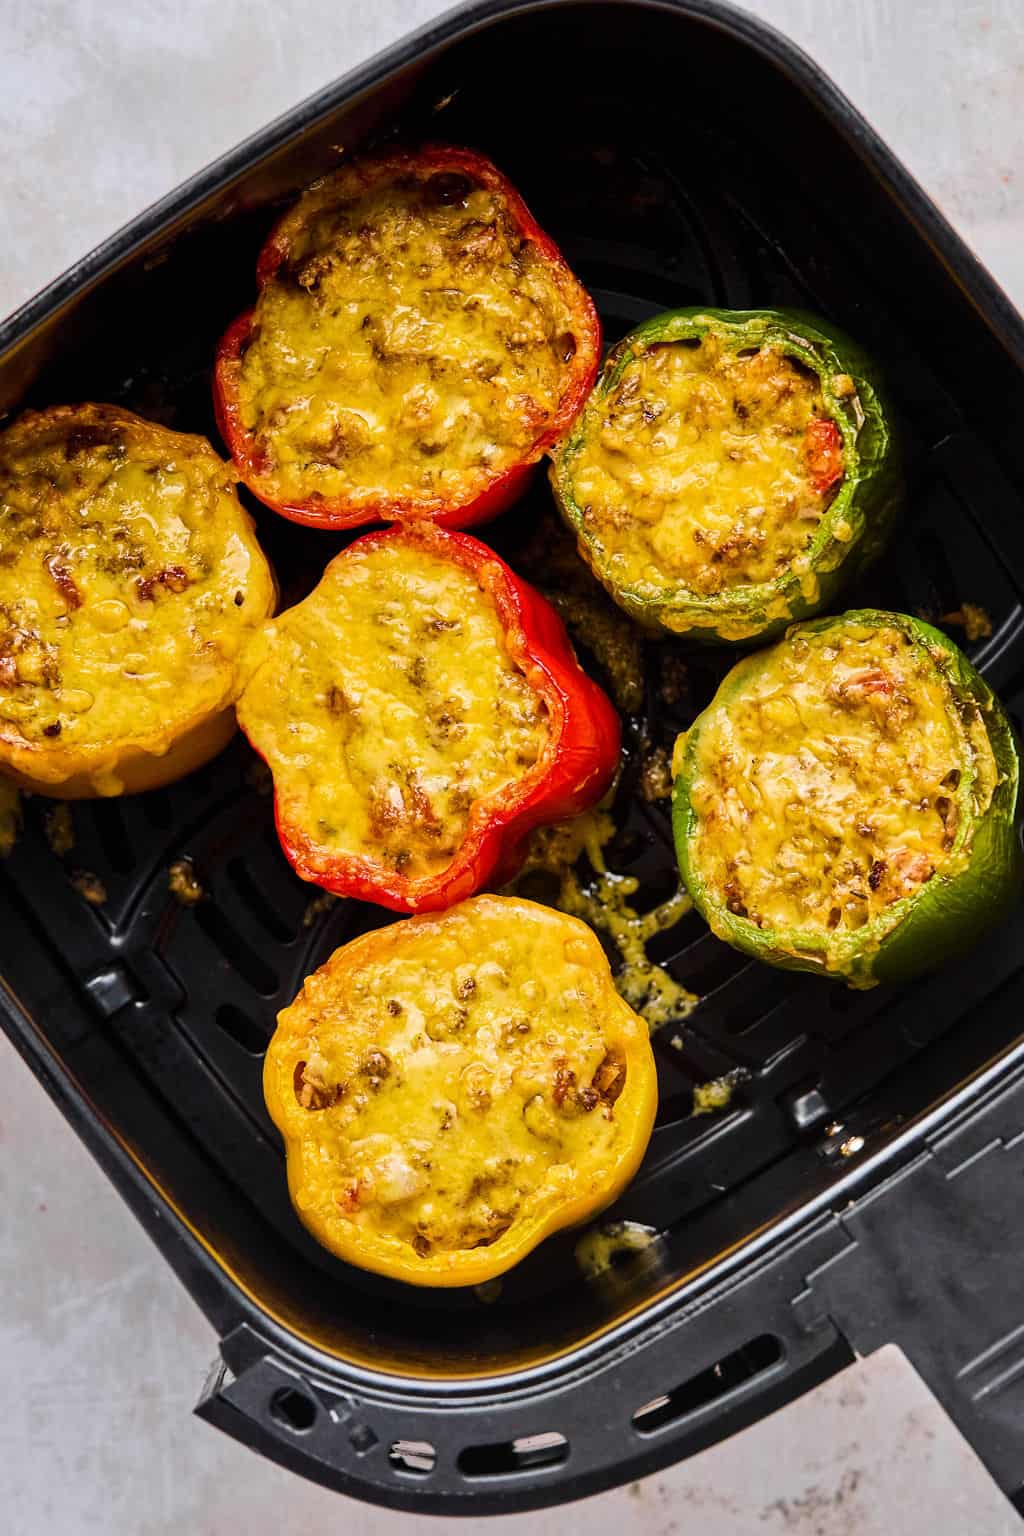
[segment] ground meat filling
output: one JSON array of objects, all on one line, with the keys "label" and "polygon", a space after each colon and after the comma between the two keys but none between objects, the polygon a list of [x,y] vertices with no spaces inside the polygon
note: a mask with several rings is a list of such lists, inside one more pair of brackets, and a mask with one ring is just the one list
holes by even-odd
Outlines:
[{"label": "ground meat filling", "polygon": [[707,598],[730,588],[773,581],[807,550],[842,478],[841,439],[836,425],[827,417],[817,376],[775,348],[735,351],[708,334],[703,340],[651,344],[638,352],[600,403],[571,466],[573,496],[603,573],[622,587],[681,588]]},{"label": "ground meat filling", "polygon": [[748,684],[743,696],[715,708],[701,730],[692,799],[699,821],[693,857],[703,877],[729,910],[766,928],[812,930],[837,934],[858,929],[930,880],[949,855],[960,817],[956,795],[968,746],[946,685],[928,654],[895,628],[848,626],[788,640],[771,653],[776,660]]},{"label": "ground meat filling", "polygon": [[577,341],[570,297],[534,243],[522,239],[501,195],[456,172],[409,173],[370,184],[354,169],[307,193],[287,226],[291,257],[265,287],[257,303],[252,338],[241,366],[239,401],[243,426],[255,436],[260,475],[272,494],[287,500],[392,496],[461,497],[479,491],[501,470],[524,459],[559,407]]},{"label": "ground meat filling", "polygon": [[273,771],[280,815],[285,824],[305,829],[324,860],[340,854],[365,856],[413,880],[437,875],[451,862],[466,832],[472,806],[531,772],[549,739],[546,706],[511,658],[496,608],[472,573],[413,544],[351,551],[335,564],[313,596],[278,619],[270,629],[269,653],[248,684],[239,707],[240,722]]},{"label": "ground meat filling", "polygon": [[559,913],[522,907],[514,919],[478,901],[421,930],[407,925],[392,950],[337,978],[324,971],[311,978],[294,1009],[303,1013],[303,1028],[287,1047],[294,1056],[295,1133],[301,1137],[302,1175],[296,1202],[398,1239],[419,1256],[490,1245],[514,1224],[526,1202],[548,1191],[562,1200],[614,1163],[619,1134],[615,1105],[627,1082],[626,1059],[607,1023],[619,1006],[609,979],[594,974],[594,954]]},{"label": "ground meat filling", "polygon": [[202,441],[170,433],[109,408],[88,406],[22,419],[0,437],[0,734],[14,742],[93,746],[173,730],[176,719],[233,699],[235,658],[245,636],[263,620],[271,604],[271,580],[234,491],[232,473]]}]

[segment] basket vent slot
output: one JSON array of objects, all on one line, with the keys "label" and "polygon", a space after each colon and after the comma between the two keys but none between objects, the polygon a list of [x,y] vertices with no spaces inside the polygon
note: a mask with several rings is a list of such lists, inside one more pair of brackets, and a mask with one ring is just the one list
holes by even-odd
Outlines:
[{"label": "basket vent slot", "polygon": [[205,934],[244,981],[260,995],[271,996],[278,990],[278,979],[272,968],[246,941],[229,922],[222,911],[214,903],[204,902],[195,907],[196,921]]},{"label": "basket vent slot", "polygon": [[156,789],[138,797],[137,805],[151,826],[162,830],[172,825],[174,818],[174,805],[167,789]]},{"label": "basket vent slot", "polygon": [[306,1434],[314,1425],[317,1413],[316,1405],[312,1398],[300,1390],[290,1387],[281,1387],[271,1397],[269,1408],[270,1415],[277,1424],[295,1434]]},{"label": "basket vent slot", "polygon": [[244,1010],[230,1003],[225,1003],[217,1008],[215,1018],[220,1029],[245,1051],[252,1056],[262,1056],[266,1049],[269,1037],[256,1018]]},{"label": "basket vent slot", "polygon": [[546,1432],[518,1438],[507,1442],[466,1447],[458,1456],[458,1467],[467,1477],[496,1476],[559,1465],[569,1457],[569,1443],[565,1436],[557,1432]]},{"label": "basket vent slot", "polygon": [[641,1433],[651,1433],[690,1414],[732,1391],[772,1368],[782,1359],[783,1351],[780,1341],[774,1335],[764,1334],[755,1338],[707,1369],[692,1377],[671,1391],[639,1407],[632,1416],[633,1425]]},{"label": "basket vent slot", "polygon": [[129,874],[136,866],[137,856],[121,805],[114,801],[102,801],[93,808],[93,823],[104,857],[112,870],[121,875]]},{"label": "basket vent slot", "polygon": [[437,1456],[435,1447],[427,1441],[399,1440],[392,1443],[389,1449],[388,1458],[392,1466],[401,1471],[423,1476],[433,1471],[436,1464]]},{"label": "basket vent slot", "polygon": [[282,917],[270,898],[260,889],[242,859],[236,858],[228,864],[227,875],[238,897],[271,938],[282,944],[287,943],[294,938],[294,931]]}]

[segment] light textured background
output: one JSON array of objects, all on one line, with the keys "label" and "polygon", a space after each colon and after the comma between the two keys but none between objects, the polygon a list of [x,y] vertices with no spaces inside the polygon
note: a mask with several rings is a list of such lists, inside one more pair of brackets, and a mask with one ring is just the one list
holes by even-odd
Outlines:
[{"label": "light textured background", "polygon": [[[379,1512],[316,1489],[250,1455],[188,1415],[215,1347],[212,1332],[12,1051],[0,1041],[0,1375],[7,1388],[0,1420],[0,1536],[235,1536],[315,1536],[342,1528],[356,1536],[440,1532],[452,1523]],[[313,90],[445,8],[426,0],[5,0],[0,7],[0,313],[9,311],[149,202]],[[1013,1536],[1020,1524],[899,1355],[888,1349],[752,1430],[664,1474],[565,1510],[495,1522],[495,1536],[586,1530],[600,1536],[626,1528],[643,1536],[700,1531],[702,1536],[891,1536]],[[761,0],[749,6],[787,31],[823,64],[915,173],[1018,303],[1024,302],[1024,0]]]}]

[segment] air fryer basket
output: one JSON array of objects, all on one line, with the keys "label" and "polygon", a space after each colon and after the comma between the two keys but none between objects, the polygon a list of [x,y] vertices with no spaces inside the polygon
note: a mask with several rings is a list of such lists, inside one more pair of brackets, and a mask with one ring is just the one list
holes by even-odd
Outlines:
[{"label": "air fryer basket", "polygon": [[[390,915],[349,902],[307,919],[311,895],[281,859],[251,752],[238,741],[215,763],[167,792],[74,807],[75,849],[60,859],[46,841],[43,802],[29,801],[21,842],[1,869],[3,1025],[217,1328],[223,1352],[198,1408],[206,1418],[299,1472],[362,1498],[425,1512],[485,1514],[564,1500],[654,1469],[732,1432],[883,1341],[900,1342],[1011,1494],[1024,1477],[1018,1179],[1024,1159],[1024,922],[1020,912],[965,959],[911,988],[860,993],[751,964],[714,940],[693,913],[654,942],[653,954],[703,999],[682,1027],[656,1036],[662,1106],[646,1164],[613,1213],[657,1227],[654,1246],[594,1280],[580,1276],[570,1235],[550,1241],[507,1278],[499,1295],[419,1292],[343,1267],[305,1235],[287,1201],[281,1147],[261,1104],[261,1059],[277,1010],[335,945]],[[806,306],[839,322],[882,360],[905,428],[911,506],[895,548],[852,598],[941,617],[972,601],[990,613],[994,633],[971,653],[1015,713],[1024,699],[1024,389],[1023,323],[927,200],[830,84],[792,46],[744,14],[714,3],[493,3],[459,10],[305,104],[146,214],[9,320],[0,334],[0,408],[84,398],[113,399],[177,427],[215,434],[208,381],[215,338],[252,293],[255,251],[281,203],[355,145],[395,136],[467,142],[495,156],[560,243],[600,306],[610,341],[657,308],[682,304]],[[626,726],[631,755],[616,808],[612,867],[640,877],[639,905],[663,899],[675,877],[665,802],[649,804],[636,788],[641,744],[668,744],[710,694],[721,662],[689,656],[689,692],[668,705],[661,684],[673,644],[647,645],[645,706]],[[305,590],[342,539],[293,527],[254,506],[287,598]],[[544,481],[485,534],[513,561],[550,503]],[[692,1116],[692,1085],[737,1067],[742,1079],[724,1113]],[[191,857],[208,898],[186,910],[168,893],[168,865]],[[77,869],[99,875],[108,900],[89,907],[70,882]]]}]

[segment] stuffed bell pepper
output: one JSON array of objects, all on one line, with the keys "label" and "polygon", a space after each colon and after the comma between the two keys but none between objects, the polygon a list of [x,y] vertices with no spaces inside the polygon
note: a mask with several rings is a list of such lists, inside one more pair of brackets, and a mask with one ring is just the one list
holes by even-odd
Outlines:
[{"label": "stuffed bell pepper", "polygon": [[1000,702],[952,641],[924,622],[901,614],[861,609],[795,626],[774,647],[746,657],[728,673],[712,702],[676,744],[673,824],[681,873],[695,903],[719,938],[775,966],[837,975],[859,989],[923,972],[969,944],[1005,910],[1019,888],[1018,747]]},{"label": "stuffed bell pepper", "polygon": [[577,537],[581,554],[616,601],[640,623],[705,641],[742,642],[773,635],[793,620],[813,615],[878,551],[888,532],[897,505],[899,482],[892,432],[873,369],[857,347],[823,322],[790,312],[684,309],[656,315],[614,347],[582,414],[554,454],[551,479],[562,513]]},{"label": "stuffed bell pepper", "polygon": [[275,581],[235,490],[236,475],[201,437],[174,432],[113,406],[88,403],[25,413],[0,435],[0,769],[28,791],[65,798],[132,793],[165,785],[197,767],[224,746],[235,730],[234,702],[241,682],[240,657],[275,605]]},{"label": "stuffed bell pepper", "polygon": [[465,527],[497,514],[519,494],[541,456],[574,419],[594,380],[600,356],[600,326],[594,306],[550,238],[538,226],[516,190],[486,158],[463,148],[437,146],[357,160],[312,185],[273,230],[257,262],[258,302],[229,328],[221,342],[214,376],[219,427],[244,481],[263,502],[288,517],[315,527],[347,528],[377,520],[429,517],[452,527]]},{"label": "stuffed bell pepper", "polygon": [[270,623],[250,653],[248,678],[239,706],[240,724],[273,773],[278,830],[285,853],[300,876],[328,889],[406,912],[442,908],[516,872],[529,830],[586,809],[601,797],[617,769],[620,743],[619,718],[601,689],[581,670],[555,611],[486,547],[471,537],[420,522],[366,535],[334,558],[311,596]]},{"label": "stuffed bell pepper", "polygon": [[264,1088],[268,1110],[285,1140],[289,1188],[297,1214],[317,1239],[341,1259],[387,1276],[426,1286],[476,1285],[506,1271],[555,1230],[584,1221],[615,1199],[636,1171],[650,1137],[657,1101],[656,1071],[647,1026],[617,994],[601,943],[581,921],[524,900],[486,896],[365,934],[334,953],[280,1017],[265,1059]]}]

